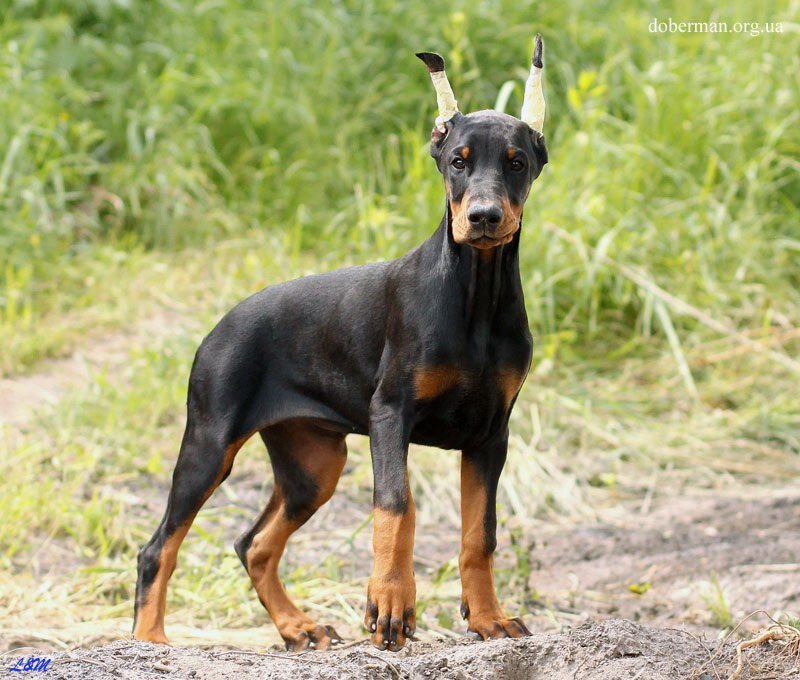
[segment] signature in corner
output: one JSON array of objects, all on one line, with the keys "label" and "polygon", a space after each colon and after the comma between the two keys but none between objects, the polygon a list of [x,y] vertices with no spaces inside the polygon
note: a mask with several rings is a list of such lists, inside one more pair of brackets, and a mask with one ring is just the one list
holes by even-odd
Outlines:
[{"label": "signature in corner", "polygon": [[48,657],[39,657],[32,656],[28,657],[20,657],[14,666],[10,667],[8,670],[12,672],[47,672],[50,668],[52,661],[52,659]]}]

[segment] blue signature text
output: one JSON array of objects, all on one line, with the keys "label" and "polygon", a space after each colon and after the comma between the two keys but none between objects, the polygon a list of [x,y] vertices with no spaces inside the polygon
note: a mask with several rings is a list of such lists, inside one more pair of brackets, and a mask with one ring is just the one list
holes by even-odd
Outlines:
[{"label": "blue signature text", "polygon": [[50,668],[52,661],[52,659],[45,657],[20,657],[14,666],[11,667],[7,670],[14,672],[47,672]]}]

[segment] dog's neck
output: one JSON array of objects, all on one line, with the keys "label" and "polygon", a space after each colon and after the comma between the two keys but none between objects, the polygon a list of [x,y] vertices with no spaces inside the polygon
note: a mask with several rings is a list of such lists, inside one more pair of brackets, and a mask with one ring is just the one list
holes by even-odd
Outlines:
[{"label": "dog's neck", "polygon": [[467,245],[452,244],[457,251],[456,266],[457,277],[465,292],[464,305],[464,317],[467,327],[471,329],[484,323],[490,324],[496,312],[499,296],[503,263],[503,245],[490,249],[477,249]]},{"label": "dog's neck", "polygon": [[518,259],[520,231],[515,234],[510,243],[490,249],[480,249],[464,244],[458,244],[454,240],[447,210],[434,236],[439,253],[438,264],[445,277],[456,283],[462,302],[464,328],[478,353],[483,354],[488,346],[491,331],[498,316],[511,311],[510,307],[517,308],[511,301],[522,301],[522,289]]}]

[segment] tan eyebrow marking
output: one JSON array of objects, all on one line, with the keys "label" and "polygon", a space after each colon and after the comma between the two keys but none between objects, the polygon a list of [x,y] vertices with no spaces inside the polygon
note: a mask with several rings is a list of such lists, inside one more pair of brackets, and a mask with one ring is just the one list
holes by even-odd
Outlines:
[{"label": "tan eyebrow marking", "polygon": [[512,147],[508,147],[506,153],[508,160],[512,160],[517,154],[517,150],[516,149]]},{"label": "tan eyebrow marking", "polygon": [[470,153],[470,151],[469,147],[464,147],[459,151],[459,155],[460,155],[462,159],[466,160],[468,157]]}]

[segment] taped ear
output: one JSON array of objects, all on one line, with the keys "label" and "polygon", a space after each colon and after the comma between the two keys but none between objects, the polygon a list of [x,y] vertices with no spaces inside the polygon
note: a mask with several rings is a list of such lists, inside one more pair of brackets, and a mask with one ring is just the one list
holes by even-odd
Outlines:
[{"label": "taped ear", "polygon": [[434,126],[431,133],[430,154],[437,162],[441,154],[441,149],[448,133],[446,128],[445,131],[441,131],[438,126]]},{"label": "taped ear", "polygon": [[548,154],[545,142],[545,138],[543,134],[531,128],[531,139],[534,153],[537,163],[537,169],[533,179],[537,178],[548,161]]},{"label": "taped ear", "polygon": [[438,160],[440,156],[442,146],[452,125],[451,121],[459,115],[457,103],[451,86],[446,75],[444,58],[435,53],[423,52],[416,54],[425,64],[431,78],[437,97],[438,114],[435,120],[435,125],[432,132],[430,152],[432,157]]},{"label": "taped ear", "polygon": [[438,163],[445,142],[450,132],[462,116],[459,112],[456,112],[451,119],[439,125],[435,125],[431,133],[430,154]]},{"label": "taped ear", "polygon": [[546,107],[543,92],[542,82],[544,49],[541,36],[537,34],[535,38],[535,44],[531,62],[530,73],[526,83],[523,99],[523,105],[520,116],[521,120],[526,123],[535,131],[542,132],[543,128]]},{"label": "taped ear", "polygon": [[445,71],[445,63],[441,55],[434,53],[422,52],[415,54],[426,66],[436,93],[437,99],[438,115],[435,121],[435,125],[441,132],[445,133],[445,123],[454,117],[458,112],[457,102]]}]

